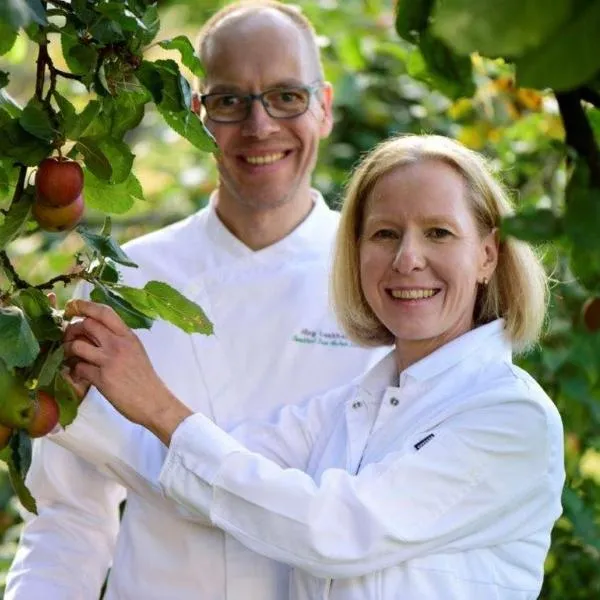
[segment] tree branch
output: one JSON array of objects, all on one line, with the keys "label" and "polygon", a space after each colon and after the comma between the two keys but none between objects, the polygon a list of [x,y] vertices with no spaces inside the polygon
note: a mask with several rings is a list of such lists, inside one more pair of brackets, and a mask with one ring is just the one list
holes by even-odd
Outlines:
[{"label": "tree branch", "polygon": [[23,289],[31,287],[27,282],[20,278],[14,267],[11,262],[6,252],[4,250],[0,252],[0,264],[6,273],[9,278],[14,284],[18,289]]},{"label": "tree branch", "polygon": [[82,271],[77,273],[67,274],[56,276],[44,283],[33,286],[35,289],[44,290],[49,290],[53,289],[54,285],[58,283],[62,283],[66,286],[76,280],[84,278]]},{"label": "tree branch", "polygon": [[582,105],[580,91],[576,90],[567,92],[555,92],[566,133],[566,144],[574,149],[579,156],[586,161],[590,171],[590,182],[593,187],[600,188],[600,152],[592,129]]}]

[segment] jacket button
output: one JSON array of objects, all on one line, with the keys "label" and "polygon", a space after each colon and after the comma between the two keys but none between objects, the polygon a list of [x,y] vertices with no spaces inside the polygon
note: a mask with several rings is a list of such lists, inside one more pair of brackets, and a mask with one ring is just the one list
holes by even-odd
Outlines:
[{"label": "jacket button", "polygon": [[392,399],[391,397],[390,404],[393,406],[397,406],[399,404],[399,400],[397,398],[393,397]]},{"label": "jacket button", "polygon": [[361,407],[362,403],[360,401],[356,401],[352,404],[352,408],[356,409]]}]

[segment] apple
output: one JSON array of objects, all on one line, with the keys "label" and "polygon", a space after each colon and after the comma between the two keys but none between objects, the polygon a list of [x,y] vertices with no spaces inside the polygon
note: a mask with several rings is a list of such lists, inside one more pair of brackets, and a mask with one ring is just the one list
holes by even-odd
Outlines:
[{"label": "apple", "polygon": [[13,429],[4,425],[0,424],[0,450],[4,449],[8,444],[13,433]]},{"label": "apple", "polygon": [[600,297],[593,297],[587,299],[582,308],[582,315],[585,326],[591,333],[600,330]]},{"label": "apple", "polygon": [[4,392],[0,398],[0,424],[6,427],[13,428],[26,428],[34,413],[35,408],[35,404],[28,390],[24,387],[22,383],[15,381]]},{"label": "apple", "polygon": [[81,220],[84,210],[84,203],[83,196],[80,194],[72,203],[58,208],[47,206],[36,199],[33,205],[32,212],[33,217],[37,221],[41,228],[47,231],[65,231],[73,228]]},{"label": "apple", "polygon": [[52,157],[45,159],[39,164],[35,179],[35,185],[37,201],[45,205],[57,208],[69,205],[81,195],[84,180],[83,171],[78,162],[60,157]]},{"label": "apple", "polygon": [[27,433],[33,438],[43,437],[52,431],[58,423],[59,417],[59,409],[58,404],[55,398],[49,394],[43,391],[37,391],[36,400],[34,404],[34,411],[31,419],[26,428]]}]

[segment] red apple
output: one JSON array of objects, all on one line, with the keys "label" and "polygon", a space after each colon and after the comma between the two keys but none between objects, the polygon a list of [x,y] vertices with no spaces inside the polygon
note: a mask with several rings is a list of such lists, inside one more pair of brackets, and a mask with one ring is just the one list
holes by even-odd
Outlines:
[{"label": "red apple", "polygon": [[582,308],[582,315],[585,326],[591,333],[600,330],[600,297],[593,297],[587,299]]},{"label": "red apple", "polygon": [[71,204],[82,192],[84,179],[82,167],[76,162],[65,158],[52,157],[44,159],[38,167],[35,179],[35,184],[37,201],[45,205],[53,207],[62,207]]},{"label": "red apple", "polygon": [[54,397],[43,391],[37,391],[34,413],[26,429],[29,436],[33,438],[42,437],[51,432],[57,424],[59,419],[59,409],[58,404]]},{"label": "red apple", "polygon": [[5,448],[8,444],[11,436],[13,432],[12,428],[10,428],[4,425],[0,424],[0,450]]},{"label": "red apple", "polygon": [[48,206],[36,200],[33,205],[32,212],[33,217],[37,221],[41,228],[47,231],[65,231],[73,228],[81,220],[84,210],[84,205],[83,196],[79,195],[73,202],[65,206],[58,208]]}]

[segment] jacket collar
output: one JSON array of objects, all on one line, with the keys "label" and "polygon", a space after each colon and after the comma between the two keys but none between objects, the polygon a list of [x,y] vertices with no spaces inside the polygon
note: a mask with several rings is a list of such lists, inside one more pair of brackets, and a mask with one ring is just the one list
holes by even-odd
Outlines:
[{"label": "jacket collar", "polygon": [[398,372],[394,348],[369,370],[361,379],[359,383],[360,389],[375,399],[379,399],[387,388],[401,386],[406,380],[411,379],[421,382],[426,382],[445,372],[464,364],[466,368],[472,363],[472,369],[479,369],[482,364],[494,360],[512,362],[512,352],[511,345],[505,333],[505,324],[503,319],[498,319],[489,323],[473,329],[446,344],[406,369],[402,373]]},{"label": "jacket collar", "polygon": [[228,252],[234,258],[254,257],[258,259],[269,259],[275,256],[280,256],[292,254],[313,255],[317,256],[330,251],[335,229],[333,219],[337,219],[337,214],[328,207],[322,195],[316,189],[310,189],[313,200],[313,208],[306,218],[286,237],[272,245],[257,251],[250,249],[226,228],[218,216],[215,208],[217,191],[212,193],[206,211],[205,223],[207,236],[217,247]]}]

